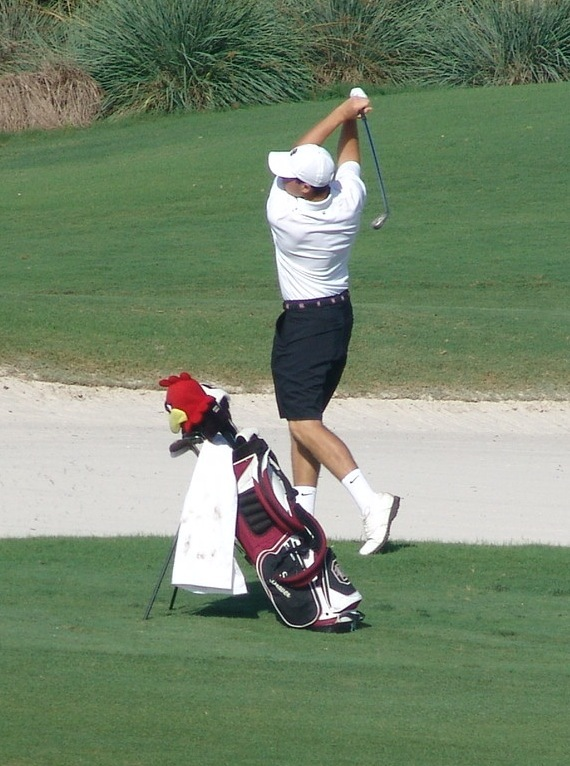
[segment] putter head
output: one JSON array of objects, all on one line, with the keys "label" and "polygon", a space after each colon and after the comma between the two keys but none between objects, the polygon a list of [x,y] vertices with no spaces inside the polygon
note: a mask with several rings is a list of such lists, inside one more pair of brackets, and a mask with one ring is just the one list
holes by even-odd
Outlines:
[{"label": "putter head", "polygon": [[380,229],[384,225],[388,218],[389,213],[385,212],[373,220],[371,224],[372,228],[376,230]]}]

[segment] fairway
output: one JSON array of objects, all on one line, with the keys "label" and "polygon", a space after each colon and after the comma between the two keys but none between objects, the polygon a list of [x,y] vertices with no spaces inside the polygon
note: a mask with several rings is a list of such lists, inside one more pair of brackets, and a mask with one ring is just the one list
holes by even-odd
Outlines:
[{"label": "fairway", "polygon": [[365,627],[352,634],[332,635],[290,630],[276,623],[250,568],[244,565],[251,589],[249,596],[230,599],[179,593],[173,613],[168,612],[170,590],[165,583],[148,621],[141,619],[169,542],[163,538],[10,540],[0,542],[2,619],[0,624],[2,696],[0,704],[0,736],[4,766],[128,766],[173,766],[180,763],[294,766],[300,762],[400,766],[479,766],[483,764],[564,766],[567,754],[568,668],[567,664],[569,549],[390,543],[386,553],[368,560],[358,556],[354,543],[334,544],[340,563],[364,595]]},{"label": "fairway", "polygon": [[[23,536],[0,540],[0,766],[334,766],[568,766],[570,547],[530,544],[497,546],[416,542],[397,529],[381,555],[362,557],[354,540],[332,543],[341,566],[363,596],[364,625],[352,634],[334,635],[285,628],[278,622],[250,565],[240,557],[250,594],[228,599],[179,592],[172,611],[167,576],[148,621],[142,617],[172,541],[153,529],[134,537],[149,510],[170,529],[173,502],[163,487],[169,440],[162,396],[143,401],[160,377],[186,369],[196,377],[248,397],[246,427],[262,416],[257,392],[272,395],[269,352],[280,301],[264,207],[270,180],[266,152],[290,147],[305,128],[331,109],[328,101],[103,121],[85,128],[0,136],[0,325],[0,372],[5,378],[3,485],[7,526],[28,519]],[[508,479],[524,495],[525,510],[558,541],[559,491],[567,477],[564,425],[570,393],[570,281],[568,209],[570,84],[376,93],[370,118],[393,215],[379,232],[368,226],[382,208],[367,142],[361,147],[368,199],[350,270],[356,322],[348,365],[338,395],[362,398],[355,416],[345,398],[334,427],[347,428],[374,478],[403,486],[402,523],[434,532],[443,517],[452,519],[461,540],[482,538],[513,505]],[[402,433],[390,425],[403,417],[370,412],[381,400],[459,405],[457,420],[424,409]],[[103,386],[107,409],[74,385],[56,395],[38,387],[9,392],[15,378]],[[466,409],[485,400],[522,412],[505,431],[493,409]],[[103,536],[119,518],[128,536],[92,537],[80,525],[93,516]],[[510,541],[521,531],[523,514],[517,504],[506,526]],[[271,435],[288,437],[275,412],[267,422]],[[553,425],[539,434],[531,428],[548,409]],[[178,478],[191,468],[186,460],[168,486],[177,498]],[[525,448],[530,443],[544,454],[544,464]],[[54,533],[58,512],[69,526]],[[444,521],[442,540],[455,539]]]},{"label": "fairway", "polygon": [[[212,113],[133,119],[98,124],[88,129],[0,136],[0,206],[3,220],[0,363],[5,370],[57,381],[152,386],[163,373],[187,367],[199,378],[248,391],[266,390],[270,383],[269,353],[274,321],[280,306],[264,206],[270,180],[266,165],[267,150],[290,147],[302,127],[322,116],[331,104],[308,102]],[[363,162],[369,197],[352,264],[352,288],[356,317],[350,360],[340,393],[355,395],[470,398],[569,398],[568,328],[570,324],[567,117],[570,106],[570,83],[548,85],[376,95],[370,121],[384,173],[393,216],[380,232],[367,226],[382,208],[370,155],[363,141]]]}]

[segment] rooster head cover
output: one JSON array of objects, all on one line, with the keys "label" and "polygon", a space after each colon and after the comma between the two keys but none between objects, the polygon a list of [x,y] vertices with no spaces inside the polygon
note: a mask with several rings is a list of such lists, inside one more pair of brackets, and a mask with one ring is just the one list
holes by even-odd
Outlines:
[{"label": "rooster head cover", "polygon": [[190,433],[193,428],[201,424],[207,414],[216,403],[216,399],[205,392],[201,385],[186,372],[181,372],[180,375],[173,375],[159,381],[159,385],[167,389],[165,407],[169,415],[169,423],[172,433],[178,433],[181,429],[184,434]]}]

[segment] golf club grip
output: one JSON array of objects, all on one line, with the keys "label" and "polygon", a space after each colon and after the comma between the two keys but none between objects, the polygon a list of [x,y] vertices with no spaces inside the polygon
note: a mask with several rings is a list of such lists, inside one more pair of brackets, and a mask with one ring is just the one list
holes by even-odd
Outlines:
[{"label": "golf club grip", "polygon": [[366,115],[362,112],[361,118],[364,124],[374,162],[377,173],[378,180],[384,206],[386,213],[389,213],[389,207],[381,170],[375,147]]}]

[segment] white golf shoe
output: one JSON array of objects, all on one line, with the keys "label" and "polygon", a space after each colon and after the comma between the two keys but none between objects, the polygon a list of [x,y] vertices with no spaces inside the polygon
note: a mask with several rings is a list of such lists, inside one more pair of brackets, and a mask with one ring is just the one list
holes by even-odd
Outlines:
[{"label": "white golf shoe", "polygon": [[358,552],[362,555],[368,555],[376,553],[382,549],[388,540],[390,532],[391,525],[398,512],[400,501],[400,497],[385,493],[379,493],[376,497],[376,501],[367,511],[364,516],[364,534],[365,542]]}]

